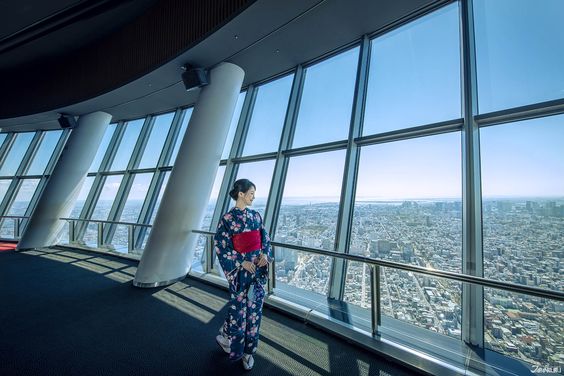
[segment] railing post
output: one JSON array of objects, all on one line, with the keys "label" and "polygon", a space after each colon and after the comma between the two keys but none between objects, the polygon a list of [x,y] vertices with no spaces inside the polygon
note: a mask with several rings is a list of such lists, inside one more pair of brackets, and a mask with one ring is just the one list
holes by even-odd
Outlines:
[{"label": "railing post", "polygon": [[76,239],[75,238],[75,221],[73,220],[69,221],[68,220],[69,226],[69,243],[75,243]]},{"label": "railing post", "polygon": [[15,239],[19,239],[20,235],[20,218],[14,218],[14,237]]},{"label": "railing post", "polygon": [[376,265],[370,265],[371,289],[371,313],[372,335],[378,335],[378,328],[381,324],[380,293],[380,266]]},{"label": "railing post", "polygon": [[273,259],[271,264],[269,268],[268,269],[268,281],[267,290],[268,294],[272,294],[275,286],[275,272],[274,274],[275,268],[275,259],[276,247],[272,246]]},{"label": "railing post", "polygon": [[100,222],[98,222],[97,225],[97,247],[100,248],[103,246],[104,242],[103,237],[104,223]]},{"label": "railing post", "polygon": [[134,248],[134,243],[135,239],[134,234],[135,226],[133,225],[128,225],[128,241],[127,245],[128,249],[128,253],[133,253]]},{"label": "railing post", "polygon": [[212,272],[214,268],[214,239],[212,235],[207,235],[208,242],[207,243],[207,257],[205,269],[206,272]]}]

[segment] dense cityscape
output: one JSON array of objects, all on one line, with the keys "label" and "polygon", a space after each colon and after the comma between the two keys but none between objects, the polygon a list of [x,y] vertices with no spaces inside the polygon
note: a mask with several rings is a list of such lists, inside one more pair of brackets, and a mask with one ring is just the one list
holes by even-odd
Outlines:
[{"label": "dense cityscape", "polygon": [[[559,291],[564,290],[563,268],[564,248],[564,200],[528,199],[505,200],[485,200],[483,204],[483,232],[484,276],[493,279]],[[460,273],[462,262],[462,207],[460,201],[426,201],[356,202],[350,246],[350,253],[364,256]],[[486,347],[536,365],[563,365],[564,358],[564,303],[487,288],[484,291],[484,318]],[[461,284],[410,272],[381,267],[380,291],[382,314],[441,334],[461,338]],[[283,243],[330,250],[334,250],[338,211],[338,203],[305,202],[283,203],[280,211],[275,240]],[[332,261],[330,257],[308,254],[286,248],[276,250],[276,278],[278,287],[287,285],[327,295]],[[368,265],[352,262],[348,266],[345,285],[345,301],[361,308],[370,308],[370,273]],[[106,246],[114,251],[127,252],[127,226],[118,226],[111,245]],[[139,201],[137,205],[127,205],[120,221],[136,222],[143,201]],[[96,246],[97,227],[90,223],[81,243]],[[97,206],[93,217],[100,218],[109,213],[111,201],[101,202]],[[1,230],[4,237],[13,236],[13,222],[5,219]],[[206,237],[200,235],[194,260],[201,260]],[[211,224],[213,203],[208,208],[204,221],[204,228]],[[68,225],[61,233],[62,242],[68,241]],[[264,206],[255,206],[261,212]],[[79,215],[75,209],[73,216]]]},{"label": "dense cityscape", "polygon": [[[437,201],[405,201],[401,202],[356,202],[350,252],[359,255],[461,273],[462,215],[461,202]],[[564,255],[564,201],[560,200],[493,200],[484,202],[484,275],[489,278],[561,291],[564,287],[562,262]],[[564,358],[564,304],[558,302],[486,288],[484,292],[485,304],[485,339],[487,347],[536,365],[562,365]],[[380,289],[382,314],[443,334],[458,338],[461,336],[461,284],[389,268],[382,268]],[[275,240],[285,243],[332,250],[335,235],[338,204],[308,204],[282,206]],[[276,264],[276,281],[322,294],[327,294],[331,262],[328,257],[309,255],[287,249],[277,253]],[[370,304],[370,279],[368,266],[358,263],[349,263],[345,288],[345,301],[367,309]]]}]

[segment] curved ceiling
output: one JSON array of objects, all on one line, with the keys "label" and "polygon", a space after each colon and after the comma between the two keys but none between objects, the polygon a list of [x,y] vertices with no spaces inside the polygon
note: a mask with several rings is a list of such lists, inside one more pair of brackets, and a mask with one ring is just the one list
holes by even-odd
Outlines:
[{"label": "curved ceiling", "polygon": [[77,2],[3,38],[0,42],[2,61],[0,77],[4,90],[11,95],[4,100],[0,113],[0,118],[29,114],[64,106],[91,98],[113,90],[152,71],[203,39],[248,6],[253,0],[216,0],[212,2],[176,0],[86,0]]},{"label": "curved ceiling", "polygon": [[[113,121],[140,117],[150,113],[158,113],[194,103],[199,91],[186,92],[180,79],[181,66],[188,62],[200,66],[209,68],[223,61],[229,61],[242,67],[246,73],[244,85],[263,80],[359,40],[364,35],[387,27],[414,13],[422,13],[449,1],[441,0],[335,0],[298,0],[214,1],[135,0],[139,7],[133,12],[126,12],[133,4],[129,1],[107,1],[116,7],[95,17],[103,24],[113,24],[103,28],[83,46],[75,39],[69,46],[48,48],[43,52],[56,62],[66,58],[71,70],[54,71],[65,75],[76,72],[103,77],[116,74],[112,70],[128,71],[103,91],[100,82],[85,81],[90,84],[69,80],[46,88],[53,98],[34,94],[32,87],[36,80],[49,79],[36,74],[34,80],[20,76],[28,73],[20,68],[37,63],[40,53],[20,53],[29,60],[12,69],[4,69],[4,51],[0,56],[0,79],[6,79],[5,71],[19,72],[10,76],[13,91],[19,83],[19,96],[11,96],[0,102],[0,127],[5,131],[58,128],[57,118],[59,113],[78,115],[100,110],[113,114]],[[93,49],[101,55],[102,60],[116,54],[120,66],[91,67],[87,70],[73,62],[77,51]],[[196,17],[193,10],[203,3],[216,4],[215,17],[209,25],[202,25],[202,17],[211,17],[207,14]],[[142,69],[130,65],[124,54],[147,60]],[[117,41],[120,48],[105,52],[99,50],[100,43]],[[126,30],[135,37],[136,42],[130,46],[118,37]],[[185,35],[178,36],[179,30],[200,30],[200,35],[188,40]],[[170,26],[155,30],[146,30],[147,20]],[[188,10],[169,6],[190,3],[192,16],[186,19]],[[58,0],[59,5],[71,6],[89,2]],[[75,99],[67,103],[53,104],[70,94],[75,94]],[[1,39],[17,28],[0,27]],[[41,38],[54,38],[53,33],[62,32],[69,26],[65,26]],[[32,101],[31,97],[39,104],[40,110],[30,111]],[[12,61],[18,58],[15,54],[24,45],[10,50]],[[79,26],[88,24],[89,20],[81,20],[73,25],[84,32]],[[87,97],[76,95],[81,87],[86,87]],[[140,47],[147,48],[141,57],[137,51]],[[151,33],[162,33],[156,38],[147,38]],[[232,7],[219,6],[228,1]],[[120,18],[119,13],[127,13],[128,17]],[[185,48],[177,47],[180,39]],[[85,30],[92,30],[92,22]],[[63,85],[68,85],[67,91],[62,90]],[[14,109],[19,105],[19,113]]]},{"label": "curved ceiling", "polygon": [[14,70],[23,66],[30,66],[43,64],[66,54],[77,51],[82,47],[90,45],[120,28],[124,25],[131,22],[146,11],[157,0],[138,0],[134,1],[114,0],[93,1],[77,0],[59,0],[24,2],[13,0],[0,1],[0,53],[2,57],[0,61],[0,71],[4,72]]}]

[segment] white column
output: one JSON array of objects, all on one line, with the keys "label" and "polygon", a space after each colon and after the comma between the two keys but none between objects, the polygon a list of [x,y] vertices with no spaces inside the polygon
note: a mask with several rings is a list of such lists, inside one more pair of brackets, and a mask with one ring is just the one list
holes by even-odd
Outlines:
[{"label": "white column", "polygon": [[244,77],[244,71],[239,67],[230,63],[223,63],[210,71],[210,84],[202,88],[194,109],[166,188],[163,195],[145,250],[139,264],[133,284],[139,287],[154,287],[169,284],[185,277],[190,268],[198,235],[191,232],[200,227],[211,192],[230,124]]},{"label": "white column", "polygon": [[102,112],[97,112],[80,116],[77,127],[73,129],[59,159],[56,164],[52,173],[39,200],[27,227],[20,240],[17,247],[18,250],[37,248],[54,245],[57,241],[57,237],[64,224],[59,218],[69,216],[77,198],[90,166],[95,156],[111,118],[109,114]]}]

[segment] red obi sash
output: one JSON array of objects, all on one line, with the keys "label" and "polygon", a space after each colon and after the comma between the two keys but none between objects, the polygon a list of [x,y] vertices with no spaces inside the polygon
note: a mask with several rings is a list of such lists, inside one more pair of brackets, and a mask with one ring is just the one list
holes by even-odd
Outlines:
[{"label": "red obi sash", "polygon": [[234,248],[237,252],[244,254],[253,251],[262,249],[260,230],[253,230],[249,231],[240,233],[232,235],[232,240]]}]

